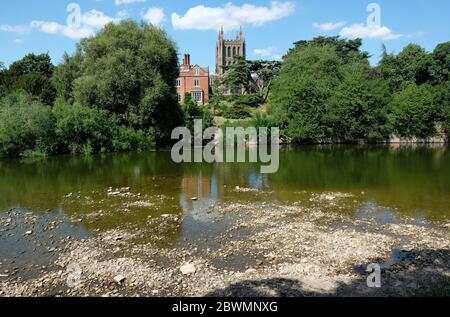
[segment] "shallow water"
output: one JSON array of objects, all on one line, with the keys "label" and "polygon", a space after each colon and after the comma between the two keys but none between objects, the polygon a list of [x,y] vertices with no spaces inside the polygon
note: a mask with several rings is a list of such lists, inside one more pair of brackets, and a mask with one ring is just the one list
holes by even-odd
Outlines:
[{"label": "shallow water", "polygon": [[[258,164],[242,163],[196,164],[175,164],[171,160],[169,151],[102,155],[89,158],[64,156],[35,160],[0,160],[0,270],[0,274],[30,275],[51,264],[63,239],[79,239],[125,225],[132,229],[149,226],[147,219],[165,214],[178,215],[183,221],[181,226],[167,228],[157,242],[163,247],[174,247],[201,240],[205,246],[214,247],[214,237],[226,231],[233,219],[233,215],[217,220],[214,207],[222,203],[263,201],[267,203],[309,203],[307,196],[333,192],[353,194],[351,208],[333,209],[351,213],[357,219],[372,218],[380,224],[395,223],[400,215],[409,216],[425,227],[437,222],[447,221],[450,217],[450,156],[447,147],[325,146],[282,148],[279,173],[262,175]],[[108,189],[131,187],[129,195],[109,195]],[[234,191],[236,187],[259,190],[242,193]],[[53,221],[59,222],[54,228],[48,224]]]}]

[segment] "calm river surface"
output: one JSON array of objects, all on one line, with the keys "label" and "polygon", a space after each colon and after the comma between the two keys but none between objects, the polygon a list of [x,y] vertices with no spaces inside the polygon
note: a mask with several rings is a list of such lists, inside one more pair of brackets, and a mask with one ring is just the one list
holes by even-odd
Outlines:
[{"label": "calm river surface", "polygon": [[[148,225],[145,220],[149,217],[165,214],[176,214],[184,217],[182,228],[175,232],[169,231],[161,243],[171,247],[204,234],[213,236],[226,230],[227,222],[216,223],[209,221],[214,204],[224,202],[261,201],[283,203],[296,202],[304,192],[324,193],[329,192],[352,193],[364,197],[356,209],[351,211],[355,217],[364,217],[368,214],[379,218],[381,222],[395,222],[396,215],[402,214],[413,218],[425,225],[446,221],[450,218],[450,155],[447,147],[324,146],[306,146],[282,149],[279,172],[275,174],[261,175],[257,164],[243,163],[197,164],[175,164],[171,160],[169,151],[123,154],[100,155],[89,158],[83,157],[57,157],[35,160],[0,160],[0,218],[7,226],[0,226],[0,273],[20,272],[26,265],[35,267],[47,265],[52,259],[51,245],[57,248],[60,240],[66,237],[81,239],[126,223],[136,227]],[[131,187],[132,193],[140,193],[132,199],[108,195],[108,188],[117,188]],[[236,192],[235,187],[265,191],[263,196],[253,191],[242,193]],[[55,230],[48,224],[57,220],[59,224]]]}]

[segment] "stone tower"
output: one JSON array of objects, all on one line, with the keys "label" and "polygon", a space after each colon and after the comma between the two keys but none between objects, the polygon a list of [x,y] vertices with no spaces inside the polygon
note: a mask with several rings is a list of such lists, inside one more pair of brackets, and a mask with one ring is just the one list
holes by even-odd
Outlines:
[{"label": "stone tower", "polygon": [[226,40],[224,37],[224,33],[223,26],[219,33],[218,40],[216,48],[216,75],[223,75],[225,71],[224,66],[231,65],[234,61],[235,56],[241,56],[246,58],[246,44],[245,39],[243,33],[242,27],[234,40]]}]

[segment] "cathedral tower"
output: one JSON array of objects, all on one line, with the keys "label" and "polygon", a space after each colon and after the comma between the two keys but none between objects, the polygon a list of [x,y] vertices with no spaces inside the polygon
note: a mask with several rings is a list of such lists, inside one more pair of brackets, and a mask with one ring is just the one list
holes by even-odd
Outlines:
[{"label": "cathedral tower", "polygon": [[245,39],[243,33],[242,27],[234,40],[225,40],[224,36],[223,26],[219,32],[218,40],[216,48],[216,75],[223,75],[225,71],[224,67],[233,64],[235,56],[241,56],[246,58],[246,44]]}]

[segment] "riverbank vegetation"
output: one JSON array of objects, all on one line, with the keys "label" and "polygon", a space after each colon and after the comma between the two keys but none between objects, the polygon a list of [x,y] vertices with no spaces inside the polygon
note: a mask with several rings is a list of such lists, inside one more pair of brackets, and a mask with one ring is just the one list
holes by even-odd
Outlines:
[{"label": "riverbank vegetation", "polygon": [[0,155],[4,157],[59,154],[64,153],[86,153],[137,150],[168,143],[172,129],[183,123],[183,114],[176,100],[175,81],[178,75],[178,64],[176,46],[161,29],[145,24],[140,24],[130,21],[126,21],[119,24],[109,24],[94,37],[81,40],[74,55],[65,55],[61,64],[56,67],[52,65],[48,54],[38,55],[30,54],[21,60],[12,64],[8,69],[1,67],[0,86]]},{"label": "riverbank vegetation", "polygon": [[[241,58],[228,67],[226,75],[213,85],[213,95],[207,107],[200,107],[188,99],[186,105],[180,106],[177,101],[175,83],[178,73],[177,48],[162,29],[141,23],[125,21],[118,24],[110,23],[95,36],[81,40],[74,55],[65,54],[59,66],[53,65],[48,54],[30,54],[6,68],[0,61],[0,157],[7,157],[138,150],[169,144],[172,128],[181,125],[191,126],[194,118],[201,118],[210,125],[215,115],[229,120],[224,125],[280,127],[283,139],[294,143],[384,141],[395,135],[402,138],[426,138],[450,133],[450,42],[439,44],[431,54],[416,44],[407,45],[398,55],[388,53],[384,48],[382,59],[375,68],[369,64],[369,54],[361,50],[362,40],[347,40],[336,37],[319,37],[309,41],[300,41],[284,56],[283,61],[247,61]],[[241,93],[224,96],[219,89]]]},{"label": "riverbank vegetation", "polygon": [[[375,142],[388,140],[393,135],[403,138],[426,138],[449,132],[450,94],[449,74],[450,70],[450,42],[439,44],[431,54],[418,45],[412,44],[407,46],[398,54],[389,54],[383,47],[383,56],[377,67],[371,67],[368,53],[361,50],[362,40],[346,40],[335,37],[319,37],[309,41],[299,41],[285,56],[279,72],[266,73],[265,81],[271,83],[267,102],[261,107],[267,115],[263,124],[280,127],[284,138],[295,143],[340,142],[353,142],[362,141]],[[237,119],[252,118],[246,120],[250,125],[260,123],[261,114],[257,111],[240,112],[236,115],[234,109],[251,108],[241,102],[236,102],[220,113],[229,119]],[[237,75],[244,67],[231,69],[227,88],[236,88],[238,81],[234,78],[243,78],[242,74]],[[245,71],[248,78],[251,73],[249,64]]]}]

